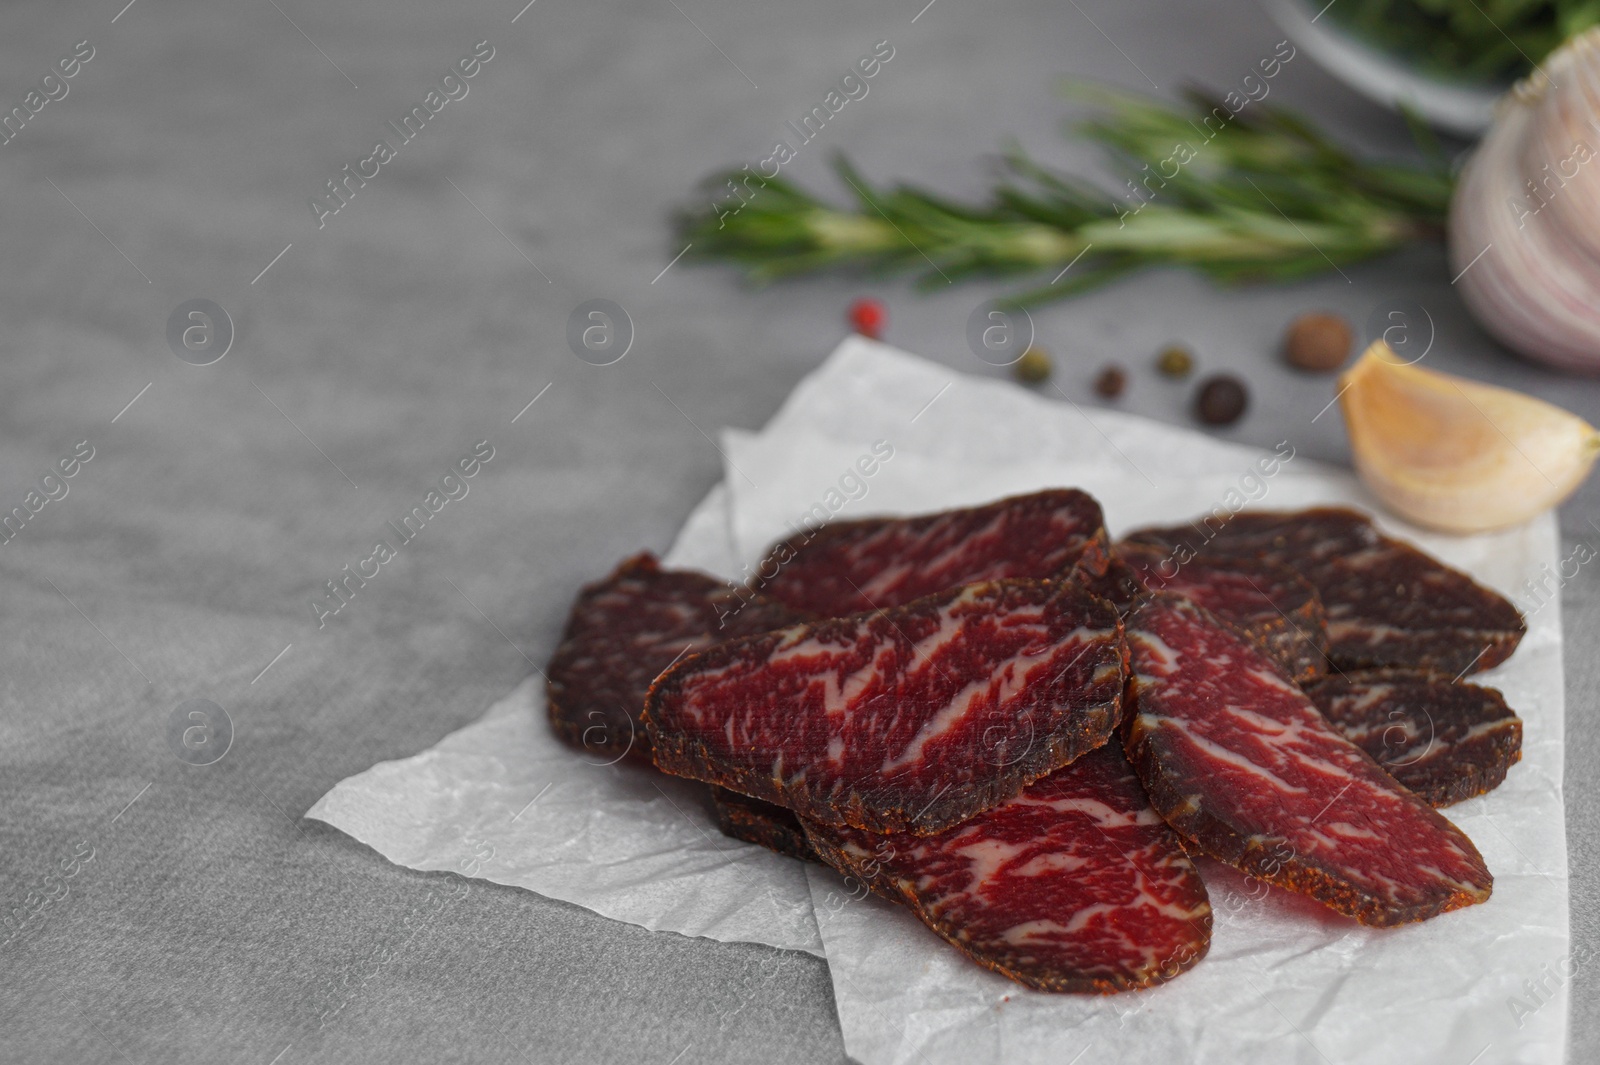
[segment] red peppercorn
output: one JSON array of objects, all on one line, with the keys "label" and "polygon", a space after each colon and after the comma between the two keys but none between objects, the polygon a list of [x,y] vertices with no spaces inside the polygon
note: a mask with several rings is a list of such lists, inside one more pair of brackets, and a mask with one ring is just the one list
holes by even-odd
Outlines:
[{"label": "red peppercorn", "polygon": [[851,305],[848,316],[850,325],[857,333],[874,340],[881,339],[881,333],[886,320],[886,309],[881,301],[869,298],[856,299]]}]

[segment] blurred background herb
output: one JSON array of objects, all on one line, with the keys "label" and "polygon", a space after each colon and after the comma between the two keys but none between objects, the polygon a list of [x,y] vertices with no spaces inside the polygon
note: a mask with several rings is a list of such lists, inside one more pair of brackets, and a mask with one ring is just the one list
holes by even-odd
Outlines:
[{"label": "blurred background herb", "polygon": [[1325,16],[1370,43],[1442,78],[1461,81],[1506,81],[1525,74],[1568,38],[1600,22],[1600,0],[1338,0],[1325,9]]},{"label": "blurred background herb", "polygon": [[1193,90],[1175,105],[1107,89],[1077,88],[1071,94],[1094,105],[1096,114],[1074,128],[1104,148],[1120,186],[1109,191],[1086,180],[1049,171],[1015,147],[1005,155],[1003,176],[984,204],[962,204],[913,185],[875,186],[841,156],[835,168],[854,205],[838,207],[778,176],[765,181],[740,171],[715,175],[706,182],[712,190],[738,188],[717,210],[691,209],[678,215],[679,238],[692,242],[695,259],[734,263],[757,283],[808,273],[843,270],[880,275],[913,274],[920,286],[941,286],[964,278],[1037,275],[1032,284],[1011,298],[1017,304],[1036,304],[1074,294],[1148,266],[1183,264],[1222,282],[1293,279],[1384,254],[1412,241],[1442,237],[1454,181],[1446,161],[1427,130],[1412,124],[1425,157],[1421,162],[1369,160],[1356,156],[1289,111],[1263,104],[1227,105]]}]

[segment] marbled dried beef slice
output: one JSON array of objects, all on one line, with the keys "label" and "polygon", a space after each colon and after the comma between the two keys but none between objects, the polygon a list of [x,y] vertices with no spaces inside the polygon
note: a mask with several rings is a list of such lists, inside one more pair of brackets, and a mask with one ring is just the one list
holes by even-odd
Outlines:
[{"label": "marbled dried beef slice", "polygon": [[908,907],[930,928],[981,965],[1041,991],[1101,994],[1144,988],[1171,978],[1200,961],[1209,946],[1212,916],[1205,886],[1176,835],[1152,808],[1118,744],[1109,743],[1031,785],[1015,797],[954,828],[933,835],[877,834],[805,823],[814,847],[827,863]]},{"label": "marbled dried beef slice", "polygon": [[1498,786],[1521,755],[1522,723],[1496,689],[1455,681],[1447,675],[1418,670],[1384,669],[1332,675],[1307,689],[1308,695],[1328,720],[1398,781],[1434,807],[1447,806],[1484,793]]},{"label": "marbled dried beef slice", "polygon": [[831,523],[772,545],[765,555],[761,572],[776,571],[773,576],[752,583],[763,592],[810,614],[828,617],[897,606],[957,586],[1004,578],[1050,578],[1063,576],[1077,564],[1094,574],[1102,573],[1108,561],[1108,541],[1100,506],[1090,495],[1074,489],[1057,489],[1004,499],[986,505],[906,518],[877,518]]},{"label": "marbled dried beef slice", "polygon": [[1361,552],[1327,561],[1314,578],[1328,603],[1329,659],[1340,670],[1394,666],[1429,669],[1457,676],[1484,671],[1510,658],[1525,632],[1525,620],[1509,601],[1411,546],[1392,541]]},{"label": "marbled dried beef slice", "polygon": [[657,679],[648,699],[646,718],[658,767],[782,805],[814,821],[877,831],[938,832],[1010,797],[1023,787],[1106,741],[1118,718],[1127,653],[1112,605],[1069,583],[1005,579],[952,589],[896,608],[813,622],[715,647],[686,659]]},{"label": "marbled dried beef slice", "polygon": [[1305,894],[1368,925],[1391,925],[1420,920],[1488,899],[1493,879],[1467,836],[1382,770],[1367,754],[1340,735],[1255,643],[1185,599],[1159,594],[1133,611],[1126,621],[1132,667],[1123,737],[1125,748],[1156,809],[1182,836],[1213,857],[1268,882]]}]

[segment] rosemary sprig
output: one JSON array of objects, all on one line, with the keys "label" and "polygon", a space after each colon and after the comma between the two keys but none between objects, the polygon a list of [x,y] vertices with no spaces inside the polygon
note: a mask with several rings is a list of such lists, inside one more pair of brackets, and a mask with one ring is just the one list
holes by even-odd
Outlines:
[{"label": "rosemary sprig", "polygon": [[920,287],[936,287],[967,278],[1038,274],[1039,283],[1012,298],[1025,306],[1074,294],[1145,267],[1184,264],[1222,282],[1292,279],[1366,259],[1442,233],[1454,180],[1439,157],[1420,164],[1362,160],[1287,110],[1249,103],[1236,112],[1196,91],[1175,106],[1115,91],[1078,90],[1101,110],[1078,131],[1105,147],[1124,185],[1117,196],[1079,178],[1055,174],[1014,148],[1004,158],[1004,176],[985,205],[964,205],[911,185],[875,187],[841,156],[834,166],[856,201],[853,207],[835,207],[780,176],[762,182],[745,172],[716,175],[707,185],[727,190],[721,211],[689,210],[678,215],[679,238],[693,243],[692,257],[734,263],[758,283],[821,271],[848,270],[883,275],[914,274]]}]

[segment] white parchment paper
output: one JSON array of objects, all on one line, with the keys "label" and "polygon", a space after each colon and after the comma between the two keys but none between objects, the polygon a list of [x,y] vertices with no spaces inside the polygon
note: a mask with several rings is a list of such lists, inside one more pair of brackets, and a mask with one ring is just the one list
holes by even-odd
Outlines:
[{"label": "white parchment paper", "polygon": [[[1512,660],[1478,679],[1500,688],[1525,720],[1524,756],[1500,789],[1446,811],[1480,848],[1497,881],[1490,902],[1404,929],[1368,930],[1291,894],[1263,888],[1212,862],[1202,866],[1217,914],[1211,954],[1188,974],[1154,991],[1100,999],[1038,994],[977,968],[900,908],[873,898],[854,899],[833,873],[812,868],[811,883],[848,1053],[863,1063],[1101,1062],[1466,1063],[1561,1061],[1566,1031],[1567,877],[1561,788],[1563,708],[1559,604],[1551,601],[1529,615],[1529,633]],[[1291,508],[1321,503],[1373,504],[1349,475],[1295,458],[1269,478],[1246,479],[1257,454],[1192,432],[1107,412],[1081,412],[990,381],[976,381],[878,346],[854,341],[800,388],[763,434],[725,433],[734,548],[745,565],[815,502],[837,502],[836,518],[936,509],[1054,485],[1082,485],[1102,500],[1113,535],[1145,522],[1184,520],[1250,497],[1251,505]],[[1379,523],[1511,596],[1557,554],[1554,521],[1549,515],[1518,530],[1467,539],[1431,536],[1380,517]],[[896,451],[868,477],[842,478],[875,441],[889,441]]]},{"label": "white parchment paper", "polygon": [[[535,674],[490,708],[484,717],[414,757],[383,763],[339,783],[306,813],[363,841],[397,864],[420,870],[446,870],[523,888],[650,929],[822,953],[802,863],[721,835],[704,787],[628,763],[607,765],[602,757],[574,750],[556,739],[546,724],[543,678]],[[725,494],[719,485],[692,514],[664,563],[724,574],[732,570]]]}]

